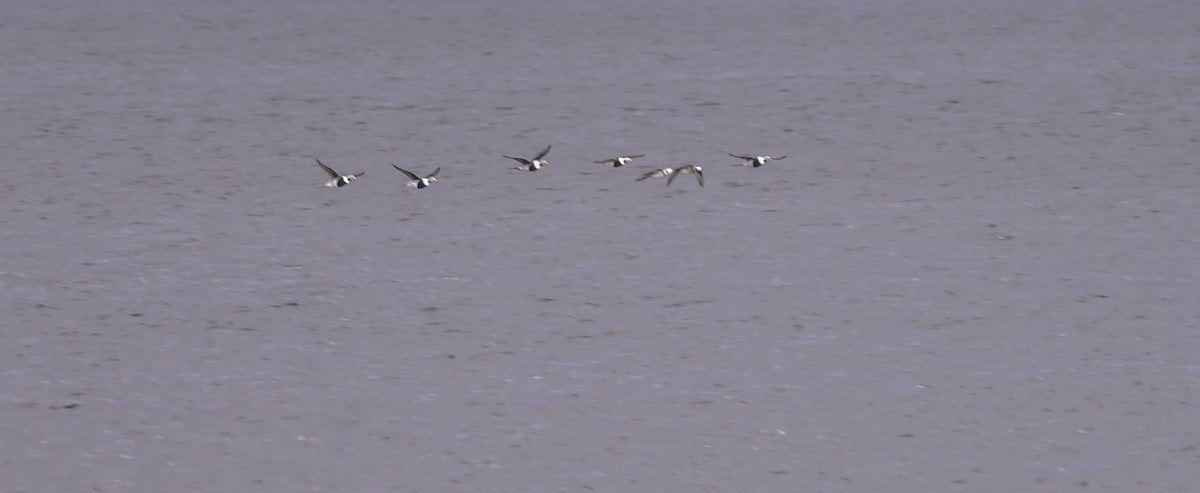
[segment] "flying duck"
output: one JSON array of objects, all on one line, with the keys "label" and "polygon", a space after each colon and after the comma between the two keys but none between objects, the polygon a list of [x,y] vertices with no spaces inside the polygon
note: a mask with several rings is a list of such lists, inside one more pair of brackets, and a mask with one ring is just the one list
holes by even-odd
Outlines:
[{"label": "flying duck", "polygon": [[548,160],[544,159],[552,147],[549,145],[536,155],[532,160],[504,155],[503,157],[514,160],[522,164],[514,169],[518,169],[528,171],[536,171],[544,167],[548,166]]},{"label": "flying duck", "polygon": [[667,186],[669,186],[676,177],[683,174],[695,174],[697,180],[700,186],[704,187],[704,181],[702,167],[694,164],[687,164],[676,168],[668,177]]},{"label": "flying duck", "polygon": [[394,164],[393,167],[407,176],[411,180],[405,185],[419,189],[422,189],[430,186],[437,181],[436,175],[440,172],[440,166],[433,172],[423,178],[418,176],[411,172],[401,168]]},{"label": "flying duck", "polygon": [[640,154],[636,155],[621,156],[612,158],[599,161],[595,161],[595,163],[600,164],[611,164],[612,167],[620,167],[625,165],[629,163],[634,159],[644,157],[644,154]]},{"label": "flying duck", "polygon": [[328,187],[342,187],[357,179],[365,174],[365,172],[361,172],[349,175],[342,175],[331,168],[325,165],[318,159],[316,159],[317,164],[332,178],[323,186]]},{"label": "flying duck", "polygon": [[651,178],[655,178],[660,177],[669,176],[675,172],[674,168],[668,167],[647,172],[640,176],[636,181],[642,181]]},{"label": "flying duck", "polygon": [[668,167],[650,171],[637,178],[636,181],[642,181],[651,178],[664,177],[668,177],[667,186],[671,184],[676,176],[683,174],[695,174],[699,184],[703,187],[703,178],[702,167],[694,164],[689,164],[674,168]]},{"label": "flying duck", "polygon": [[783,160],[787,157],[786,155],[777,157],[767,156],[769,155],[759,156],[745,156],[729,153],[730,156],[744,160],[742,166],[760,167],[771,161]]}]

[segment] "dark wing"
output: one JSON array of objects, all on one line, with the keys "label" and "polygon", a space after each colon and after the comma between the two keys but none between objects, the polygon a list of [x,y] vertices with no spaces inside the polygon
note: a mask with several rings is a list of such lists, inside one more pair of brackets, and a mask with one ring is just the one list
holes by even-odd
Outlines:
[{"label": "dark wing", "polygon": [[439,166],[436,170],[425,177],[426,179],[431,178],[436,176],[440,171],[440,167]]},{"label": "dark wing", "polygon": [[642,181],[655,176],[656,174],[660,172],[660,170],[655,170],[653,171],[647,172],[643,174],[643,175],[636,179],[636,181]]},{"label": "dark wing", "polygon": [[401,168],[394,164],[393,165],[394,168],[403,173],[411,180],[415,181],[419,181],[419,177],[411,172]]},{"label": "dark wing", "polygon": [[668,174],[668,179],[666,185],[670,186],[673,181],[678,175],[682,174],[683,173],[673,172],[669,175]]},{"label": "dark wing", "polygon": [[755,160],[756,158],[752,156],[745,156],[737,155],[730,153],[729,154],[730,156],[741,159],[746,160]]},{"label": "dark wing", "polygon": [[776,161],[785,159],[787,156],[788,155],[784,155],[782,156],[776,157],[772,157],[772,160],[776,160]]},{"label": "dark wing", "polygon": [[615,164],[617,161],[616,157],[611,159],[609,159],[598,161],[593,161],[597,164]]},{"label": "dark wing", "polygon": [[704,185],[704,181],[703,172],[699,170],[698,170],[694,172],[696,176],[696,178],[702,188]]},{"label": "dark wing", "polygon": [[529,165],[533,164],[532,163],[531,161],[524,158],[513,157],[505,155],[503,157],[514,160],[522,164]]},{"label": "dark wing", "polygon": [[550,150],[552,145],[548,145],[548,146],[536,155],[533,159],[534,161],[539,160],[546,156]]},{"label": "dark wing", "polygon": [[332,178],[339,178],[340,176],[336,171],[325,165],[318,159],[316,159],[317,164]]},{"label": "dark wing", "polygon": [[646,155],[644,154],[637,154],[639,155],[634,155],[624,156],[631,159],[635,159],[644,157]]}]

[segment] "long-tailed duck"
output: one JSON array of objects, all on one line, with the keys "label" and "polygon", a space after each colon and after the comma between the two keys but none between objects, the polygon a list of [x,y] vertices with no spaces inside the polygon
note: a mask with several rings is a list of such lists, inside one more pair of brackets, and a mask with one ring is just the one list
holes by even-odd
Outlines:
[{"label": "long-tailed duck", "polygon": [[771,161],[783,160],[787,157],[786,155],[777,157],[767,156],[769,155],[759,156],[745,156],[729,153],[730,156],[744,160],[742,166],[760,167]]},{"label": "long-tailed duck", "polygon": [[674,173],[674,168],[667,167],[647,172],[642,175],[635,180],[638,181],[642,181],[651,178],[655,178],[660,177],[669,176]]},{"label": "long-tailed duck", "polygon": [[668,178],[667,185],[668,187],[677,176],[684,174],[695,174],[697,181],[702,188],[704,185],[703,171],[701,166],[692,164],[688,164],[675,168]]},{"label": "long-tailed duck", "polygon": [[611,164],[612,167],[620,167],[625,165],[629,163],[634,159],[644,157],[644,154],[633,155],[621,156],[613,158],[603,160],[599,161],[595,161],[595,163],[600,164]]},{"label": "long-tailed duck", "polygon": [[365,174],[365,172],[361,172],[349,175],[342,175],[331,168],[325,165],[318,159],[316,159],[317,164],[332,178],[323,186],[328,187],[342,187],[357,179]]},{"label": "long-tailed duck", "polygon": [[430,186],[437,181],[436,175],[441,171],[439,166],[435,171],[424,177],[419,177],[413,173],[393,164],[393,167],[407,176],[411,180],[405,185],[419,189],[422,189]]},{"label": "long-tailed duck", "polygon": [[514,169],[518,169],[528,171],[536,171],[549,165],[548,160],[544,159],[552,147],[549,145],[536,155],[532,160],[528,159],[503,155],[503,157],[514,160],[522,164],[519,166]]},{"label": "long-tailed duck", "polygon": [[668,177],[667,186],[671,184],[676,176],[683,174],[695,174],[699,184],[703,187],[703,176],[702,167],[694,164],[682,165],[684,166],[663,168],[647,172],[635,180],[642,181],[651,178],[664,177]]}]

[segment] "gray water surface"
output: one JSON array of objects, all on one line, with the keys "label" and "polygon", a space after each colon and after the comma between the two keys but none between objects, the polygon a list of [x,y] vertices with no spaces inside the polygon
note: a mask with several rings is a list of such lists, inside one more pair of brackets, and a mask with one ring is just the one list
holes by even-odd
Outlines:
[{"label": "gray water surface", "polygon": [[[161,2],[10,4],[0,22],[0,142],[9,170],[0,190],[0,373],[0,492],[318,492],[690,492],[1193,491],[1200,475],[1199,215],[1197,6],[1185,2],[719,1],[551,1]],[[703,189],[689,176],[634,182],[645,170],[686,163],[705,166]],[[529,156],[549,143],[551,167],[536,173],[516,172],[502,154]],[[313,158],[364,178],[341,189],[327,189]],[[435,187],[415,191],[390,164],[424,173],[443,167]],[[729,152],[789,155],[763,168],[738,167]],[[618,170],[591,161],[635,152],[648,156]]]}]

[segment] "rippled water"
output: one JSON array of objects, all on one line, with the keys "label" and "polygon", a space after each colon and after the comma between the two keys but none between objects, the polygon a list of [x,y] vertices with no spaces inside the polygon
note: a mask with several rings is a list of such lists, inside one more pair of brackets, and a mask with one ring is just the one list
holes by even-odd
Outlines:
[{"label": "rippled water", "polygon": [[[1186,40],[1197,9],[1173,3],[783,2],[408,2],[193,4],[128,0],[111,5],[18,5],[0,23],[4,60],[0,137],[10,174],[0,190],[0,301],[3,311],[0,491],[1071,491],[1190,491],[1197,477],[1197,246],[1195,138],[1196,54]],[[705,188],[688,178],[634,182],[646,170],[686,163],[704,165]],[[529,156],[549,143],[551,166],[537,173],[516,172],[502,155]],[[315,157],[343,172],[368,172],[349,187],[326,190]],[[443,167],[433,189],[409,189],[391,163],[422,174]],[[760,169],[742,168],[729,152],[790,156]],[[617,170],[592,161],[635,152],[648,156]]]}]

